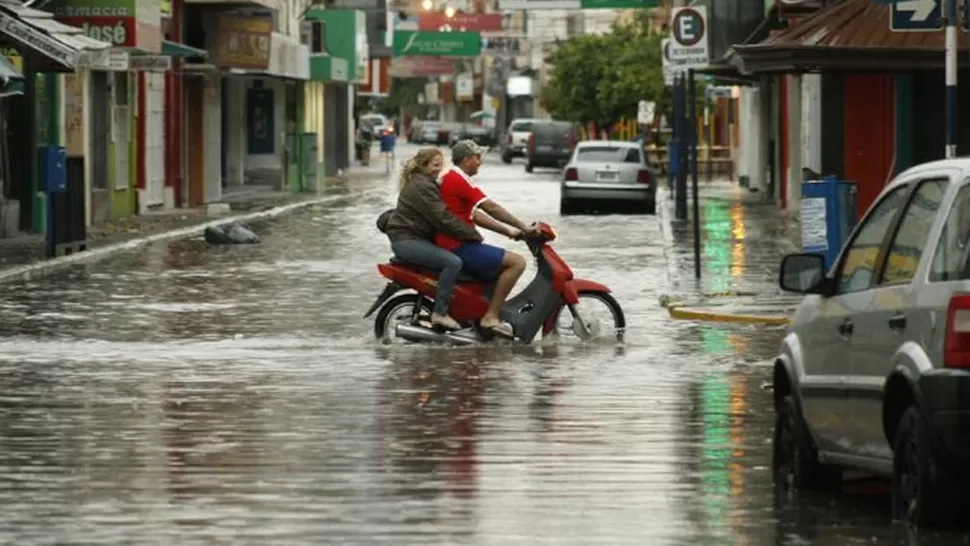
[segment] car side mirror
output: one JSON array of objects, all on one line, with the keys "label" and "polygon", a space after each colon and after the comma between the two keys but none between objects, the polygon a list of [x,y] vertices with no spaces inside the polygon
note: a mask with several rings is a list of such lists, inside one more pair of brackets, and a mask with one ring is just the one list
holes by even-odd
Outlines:
[{"label": "car side mirror", "polygon": [[781,289],[786,291],[803,294],[813,294],[828,295],[830,290],[830,283],[826,276],[824,257],[820,254],[801,253],[786,255],[782,260],[779,277],[779,284]]}]

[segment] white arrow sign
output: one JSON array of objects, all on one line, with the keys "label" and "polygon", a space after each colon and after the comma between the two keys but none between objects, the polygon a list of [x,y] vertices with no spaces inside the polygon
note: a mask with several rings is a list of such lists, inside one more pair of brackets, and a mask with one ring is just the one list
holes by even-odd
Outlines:
[{"label": "white arrow sign", "polygon": [[912,12],[911,21],[916,22],[921,22],[926,21],[936,8],[937,4],[937,0],[900,0],[896,2],[896,10],[901,11]]}]

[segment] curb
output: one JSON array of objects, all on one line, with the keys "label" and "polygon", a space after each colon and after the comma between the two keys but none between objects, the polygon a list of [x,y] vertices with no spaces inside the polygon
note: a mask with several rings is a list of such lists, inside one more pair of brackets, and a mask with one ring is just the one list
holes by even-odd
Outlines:
[{"label": "curb", "polygon": [[188,238],[198,235],[207,228],[238,222],[242,222],[278,216],[304,208],[346,199],[348,195],[337,195],[317,198],[276,206],[266,210],[221,218],[198,224],[138,238],[65,256],[58,257],[25,266],[18,266],[0,271],[0,284],[21,280],[27,280],[48,275],[74,265],[99,261],[119,252],[138,248],[159,242]]},{"label": "curb", "polygon": [[709,322],[736,323],[757,324],[784,326],[791,324],[791,319],[787,317],[721,313],[691,310],[675,305],[671,305],[667,307],[671,318],[676,319]]}]

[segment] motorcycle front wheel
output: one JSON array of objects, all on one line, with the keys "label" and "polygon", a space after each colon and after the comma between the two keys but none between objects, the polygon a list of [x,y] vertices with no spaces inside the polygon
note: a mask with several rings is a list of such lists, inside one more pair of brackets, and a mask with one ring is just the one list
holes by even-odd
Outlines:
[{"label": "motorcycle front wheel", "polygon": [[430,324],[430,317],[432,310],[432,305],[430,300],[418,294],[401,294],[390,299],[383,305],[375,317],[374,326],[375,337],[380,341],[386,344],[401,341],[396,334],[396,326],[401,323],[424,322]]},{"label": "motorcycle front wheel", "polygon": [[[582,291],[579,295],[579,300],[577,307],[580,316],[586,324],[586,329],[590,334],[590,338],[583,341],[597,341],[614,340],[622,343],[625,333],[625,317],[620,305],[611,294],[602,292]],[[562,337],[566,336],[581,339],[579,328],[567,306],[563,305],[558,311],[550,334]]]}]

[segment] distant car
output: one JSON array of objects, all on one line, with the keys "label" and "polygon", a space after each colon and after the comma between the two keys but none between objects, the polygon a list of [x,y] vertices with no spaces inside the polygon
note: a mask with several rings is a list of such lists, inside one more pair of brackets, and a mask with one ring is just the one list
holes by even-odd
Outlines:
[{"label": "distant car", "polygon": [[426,122],[419,120],[413,120],[408,128],[406,136],[408,142],[419,143],[419,137],[421,129],[422,124]]},{"label": "distant car", "polygon": [[369,114],[365,114],[360,116],[361,123],[365,123],[370,126],[372,131],[376,134],[380,134],[387,129],[394,130],[393,124],[391,122],[386,116],[376,113],[371,113]]},{"label": "distant car", "polygon": [[604,141],[597,140],[579,142],[564,170],[561,186],[560,213],[564,215],[573,214],[588,208],[622,204],[631,205],[639,211],[654,215],[656,208],[656,176],[639,144],[622,141]]},{"label": "distant car", "polygon": [[463,138],[463,136],[468,127],[468,123],[456,123],[453,128],[449,134],[449,140],[448,145],[449,147],[454,146],[455,143]]},{"label": "distant car", "polygon": [[508,128],[501,144],[501,158],[504,163],[509,164],[514,157],[524,157],[527,144],[532,131],[534,122],[538,120],[528,118],[514,119]]},{"label": "distant car", "polygon": [[437,143],[440,126],[440,122],[431,121],[421,122],[420,128],[414,141],[416,144],[433,144]]},{"label": "distant car", "polygon": [[442,122],[438,129],[438,135],[436,140],[434,143],[440,146],[450,146],[451,142],[451,136],[454,134],[458,134],[461,130],[462,124],[455,122]]},{"label": "distant car", "polygon": [[535,167],[556,168],[561,168],[567,163],[577,140],[577,136],[574,124],[567,122],[551,120],[535,121],[526,149],[526,162],[525,171],[531,173]]},{"label": "distant car", "polygon": [[472,141],[481,146],[491,147],[495,145],[494,133],[492,129],[471,124],[464,124],[460,132],[451,136],[451,145],[458,141],[467,139]]}]

